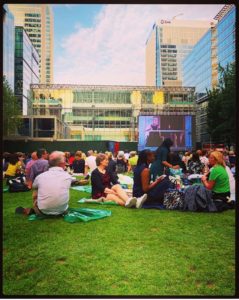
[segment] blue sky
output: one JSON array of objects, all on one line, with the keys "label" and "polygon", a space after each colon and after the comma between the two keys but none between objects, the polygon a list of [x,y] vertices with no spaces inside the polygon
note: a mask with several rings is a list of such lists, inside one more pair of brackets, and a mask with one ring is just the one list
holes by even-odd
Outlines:
[{"label": "blue sky", "polygon": [[52,6],[54,18],[54,52],[55,56],[60,56],[63,50],[60,46],[61,41],[72,33],[77,29],[77,25],[81,24],[84,27],[89,27],[93,25],[94,19],[102,8],[103,6],[102,4],[98,5],[93,5],[95,4],[90,5],[84,4],[80,5],[80,4],[73,5],[67,4],[56,4]]},{"label": "blue sky", "polygon": [[165,5],[113,4],[96,5],[90,4],[54,4],[52,6],[54,17],[54,83],[91,84],[115,84],[138,85],[145,85],[145,42],[154,23],[160,19],[171,20],[174,16],[178,15],[177,19],[205,20],[212,21],[215,16],[223,6],[215,4],[193,5]]}]

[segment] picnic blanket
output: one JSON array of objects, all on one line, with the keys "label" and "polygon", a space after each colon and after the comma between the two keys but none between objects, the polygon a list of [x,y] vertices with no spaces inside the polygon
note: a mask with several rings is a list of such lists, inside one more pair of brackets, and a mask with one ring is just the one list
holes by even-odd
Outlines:
[{"label": "picnic blanket", "polygon": [[118,178],[119,178],[118,180],[121,185],[122,187],[122,185],[124,186],[131,187],[132,189],[133,183],[133,178],[132,178],[129,176],[121,174],[118,174]]},{"label": "picnic blanket", "polygon": [[56,218],[63,217],[64,221],[71,223],[82,222],[87,222],[92,220],[96,220],[107,217],[111,216],[111,211],[107,210],[92,209],[86,208],[69,208],[67,214],[63,216],[46,216],[48,215],[41,216],[33,214],[28,217],[28,220],[31,221],[41,220],[49,218]]},{"label": "picnic blanket", "polygon": [[104,202],[102,201],[100,202],[95,199],[81,198],[83,199],[78,200],[77,202],[82,204],[83,203],[99,204],[102,205],[120,205],[115,202],[113,201],[108,201]]},{"label": "picnic blanket", "polygon": [[92,187],[90,185],[87,185],[83,186],[72,186],[71,189],[80,191],[90,193],[92,192]]}]

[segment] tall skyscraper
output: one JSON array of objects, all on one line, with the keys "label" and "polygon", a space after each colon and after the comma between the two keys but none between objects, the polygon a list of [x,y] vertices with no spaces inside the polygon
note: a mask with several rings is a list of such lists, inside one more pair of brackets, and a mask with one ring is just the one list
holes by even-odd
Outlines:
[{"label": "tall skyscraper", "polygon": [[195,86],[195,93],[198,111],[197,110],[196,127],[196,132],[197,142],[209,142],[210,137],[207,131],[207,115],[206,111],[207,107],[207,90],[211,90],[217,86],[220,76],[219,69],[219,65],[225,68],[227,64],[235,62],[235,38],[236,16],[236,7],[233,5],[225,5],[214,18],[216,24],[211,27],[196,44],[191,51],[185,58],[183,62],[183,70],[184,76],[183,86]]},{"label": "tall skyscraper", "polygon": [[9,4],[9,10],[13,13],[15,20],[15,26],[20,26],[24,28],[28,35],[32,43],[35,47],[39,54],[40,58],[40,83],[53,83],[53,24],[53,16],[51,6],[47,4]]},{"label": "tall skyscraper", "polygon": [[14,90],[14,62],[15,42],[15,38],[14,21],[14,17],[10,12],[7,4],[4,4],[3,9],[3,74],[6,78],[9,84],[12,89],[13,92]]},{"label": "tall skyscraper", "polygon": [[39,55],[37,51],[30,40],[25,30],[21,26],[16,26],[15,29],[15,94],[18,99],[21,106],[22,114],[24,115],[31,114],[32,104],[30,97],[30,84],[39,83]]},{"label": "tall skyscraper", "polygon": [[154,24],[149,37],[146,43],[146,85],[149,86],[182,86],[182,61],[192,49],[196,43],[206,32],[210,28],[212,21],[177,20],[173,19],[171,20],[161,20],[156,24]]}]

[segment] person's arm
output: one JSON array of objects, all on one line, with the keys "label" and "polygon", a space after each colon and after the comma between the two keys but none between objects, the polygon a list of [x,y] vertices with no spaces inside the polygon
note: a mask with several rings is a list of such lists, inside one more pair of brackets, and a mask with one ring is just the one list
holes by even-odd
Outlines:
[{"label": "person's arm", "polygon": [[38,189],[38,178],[36,177],[34,181],[33,182],[32,184],[31,182],[31,188],[33,188],[32,198],[33,200],[33,204],[37,201]]},{"label": "person's arm", "polygon": [[201,180],[203,184],[208,190],[212,190],[215,185],[216,181],[212,180],[207,180],[207,176],[205,175],[203,176],[202,176]]},{"label": "person's arm", "polygon": [[162,164],[167,167],[169,168],[178,169],[181,167],[178,165],[173,165],[169,163],[166,161],[162,161]]},{"label": "person's arm", "polygon": [[107,193],[111,193],[115,194],[116,193],[112,190],[108,188],[107,188],[103,185],[101,177],[99,172],[92,172],[91,179],[92,186],[94,186],[94,188],[98,191],[102,193],[102,192]]},{"label": "person's arm", "polygon": [[160,176],[158,179],[153,182],[154,183],[149,184],[150,180],[150,170],[147,168],[145,168],[141,173],[141,180],[142,188],[143,192],[147,193],[148,191],[154,187],[160,182],[163,180],[164,176]]}]

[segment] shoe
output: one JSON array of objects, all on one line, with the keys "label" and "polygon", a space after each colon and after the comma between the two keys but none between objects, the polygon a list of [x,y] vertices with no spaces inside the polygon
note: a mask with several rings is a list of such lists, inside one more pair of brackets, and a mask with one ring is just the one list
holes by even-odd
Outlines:
[{"label": "shoe", "polygon": [[138,198],[137,199],[136,207],[137,209],[141,208],[144,203],[147,199],[147,194],[144,194],[144,195]]},{"label": "shoe", "polygon": [[16,214],[24,214],[25,210],[23,207],[17,207],[15,211]]},{"label": "shoe", "polygon": [[125,207],[129,208],[134,207],[136,206],[137,198],[136,197],[132,197],[128,199],[125,204]]}]

